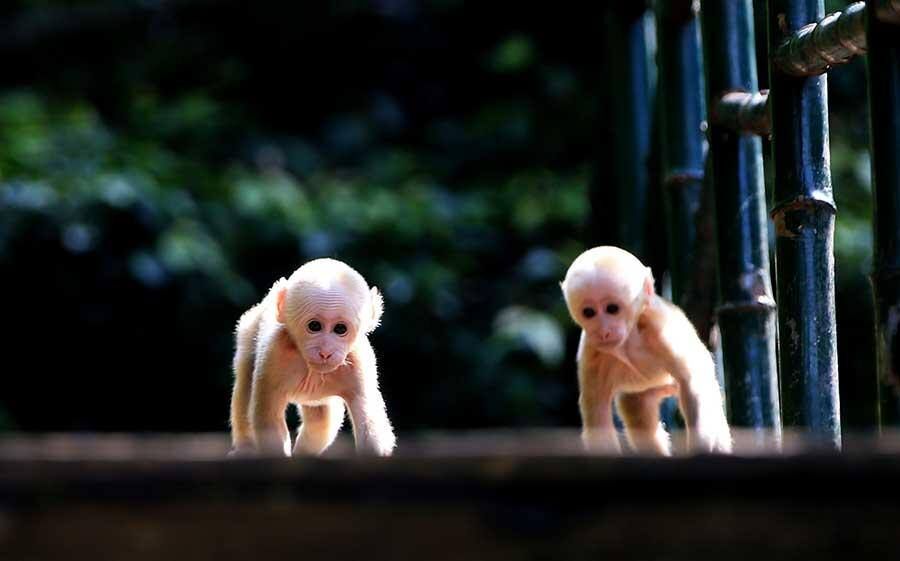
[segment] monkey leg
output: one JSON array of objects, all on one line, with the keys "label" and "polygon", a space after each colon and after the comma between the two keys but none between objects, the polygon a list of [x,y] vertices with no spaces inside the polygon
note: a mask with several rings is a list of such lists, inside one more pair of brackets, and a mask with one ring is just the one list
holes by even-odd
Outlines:
[{"label": "monkey leg", "polygon": [[317,455],[322,453],[335,439],[343,422],[345,411],[344,401],[337,397],[330,397],[321,405],[301,405],[301,416],[302,420],[293,450],[294,455]]},{"label": "monkey leg", "polygon": [[643,327],[641,333],[642,341],[656,358],[658,365],[669,373],[678,384],[679,407],[685,420],[689,449],[700,452],[727,453],[731,451],[731,438],[712,357],[687,318],[676,306],[666,303],[660,298],[654,298],[641,317]]},{"label": "monkey leg", "polygon": [[252,388],[252,381],[255,359],[255,341],[259,327],[260,306],[258,304],[242,315],[238,323],[235,335],[236,348],[233,361],[234,383],[232,395],[230,417],[232,433],[232,451],[230,455],[240,455],[251,452],[255,449],[249,413]]},{"label": "monkey leg", "polygon": [[669,437],[660,420],[659,413],[660,401],[664,398],[675,393],[678,389],[673,385],[666,385],[635,393],[622,393],[617,397],[616,402],[619,414],[625,426],[627,438],[633,450],[642,454],[671,455],[671,447]]},{"label": "monkey leg", "polygon": [[367,387],[351,394],[345,400],[349,410],[357,452],[361,454],[384,456],[390,456],[395,445],[395,437],[386,412],[386,407],[382,396],[377,387]]}]

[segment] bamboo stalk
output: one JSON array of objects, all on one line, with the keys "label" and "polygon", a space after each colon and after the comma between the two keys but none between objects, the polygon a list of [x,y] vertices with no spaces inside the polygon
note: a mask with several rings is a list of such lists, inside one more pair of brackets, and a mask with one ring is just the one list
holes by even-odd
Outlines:
[{"label": "bamboo stalk", "polygon": [[[648,1],[617,0],[609,4],[607,23],[607,48],[611,80],[619,86],[610,99],[611,120],[614,137],[610,150],[612,158],[612,178],[607,183],[607,200],[615,200],[617,230],[614,242],[627,249],[656,271],[662,265],[658,241],[664,233],[656,230],[656,225],[662,222],[662,213],[657,200],[651,194],[653,186],[658,186],[659,145],[654,142],[659,109],[656,96],[656,68],[654,62],[654,18]],[[677,424],[672,399],[666,399],[661,410],[661,420],[671,427]],[[595,193],[592,200],[598,201]]]},{"label": "bamboo stalk", "polygon": [[607,29],[609,61],[612,81],[621,88],[611,99],[611,117],[615,139],[611,142],[612,162],[612,176],[608,186],[616,201],[618,230],[616,242],[647,262],[650,256],[650,245],[647,240],[650,182],[648,163],[651,147],[655,86],[655,79],[651,49],[647,48],[652,29],[652,14],[645,3],[619,0],[609,8]]},{"label": "bamboo stalk", "polygon": [[697,220],[701,205],[705,143],[702,127],[705,116],[705,104],[702,93],[703,85],[698,18],[692,0],[675,0],[657,4],[658,63],[662,157],[663,192],[668,234],[669,271],[671,275],[673,300],[687,311],[695,325],[705,325],[703,337],[708,335],[708,318],[692,317],[690,312],[697,306],[687,300],[693,293],[689,286],[693,279],[692,273],[698,265]]},{"label": "bamboo stalk", "polygon": [[900,400],[897,393],[900,388],[900,292],[900,27],[880,20],[870,13],[867,23],[870,49],[867,62],[867,69],[870,115],[870,145],[874,200],[874,259],[872,279],[875,299],[878,378],[880,385],[880,415],[882,424],[900,424]]},{"label": "bamboo stalk", "polygon": [[[717,123],[712,123],[709,133],[713,180],[715,190],[720,298],[718,320],[721,332],[729,415],[732,424],[758,428],[760,437],[780,440],[781,420],[779,404],[775,344],[775,307],[771,289],[761,142],[759,137],[737,133]],[[726,92],[743,91],[752,96],[757,88],[752,4],[750,0],[704,0],[702,4],[703,38],[707,75],[707,95],[711,105]]]},{"label": "bamboo stalk", "polygon": [[[663,200],[668,234],[668,265],[671,277],[673,300],[683,309],[704,342],[714,344],[710,337],[713,321],[715,300],[714,289],[716,283],[713,207],[709,200],[711,188],[706,182],[704,165],[706,144],[703,132],[705,110],[697,3],[690,0],[657,3],[658,72],[659,80],[659,113]],[[668,427],[676,426],[674,400],[663,402],[661,414]]]},{"label": "bamboo stalk", "polygon": [[856,56],[866,53],[867,46],[865,29],[866,7],[865,2],[857,2],[847,7],[845,11],[830,14],[818,21],[807,24],[796,31],[774,49],[774,62],[783,73],[796,76],[810,76],[824,73],[831,67],[847,63]]},{"label": "bamboo stalk", "polygon": [[[840,448],[841,438],[835,315],[833,238],[836,208],[832,191],[828,144],[827,82],[825,75],[800,78],[784,74],[770,57],[769,65],[774,175],[774,207],[772,211],[776,235],[776,260],[779,331],[779,355],[784,419],[785,425],[808,427],[811,435],[836,448]],[[773,52],[786,36],[823,17],[823,0],[768,0],[768,43]]]}]

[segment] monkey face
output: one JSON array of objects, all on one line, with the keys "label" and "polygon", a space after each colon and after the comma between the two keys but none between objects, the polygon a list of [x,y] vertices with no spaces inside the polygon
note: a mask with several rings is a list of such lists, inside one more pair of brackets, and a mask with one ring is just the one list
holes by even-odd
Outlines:
[{"label": "monkey face", "polygon": [[581,287],[579,297],[574,300],[576,305],[572,311],[578,323],[586,333],[588,340],[592,346],[611,349],[617,347],[626,340],[636,320],[636,309],[638,304],[633,296],[622,290],[603,282],[595,282]]},{"label": "monkey face", "polygon": [[626,340],[634,327],[648,297],[654,293],[652,272],[642,265],[638,259],[622,249],[610,246],[601,246],[584,251],[571,265],[561,286],[571,317],[584,331],[590,346],[613,351]]},{"label": "monkey face", "polygon": [[348,287],[338,284],[325,288],[309,283],[299,283],[279,291],[277,309],[278,321],[284,324],[294,342],[310,369],[319,372],[330,372],[344,364],[356,341],[361,323],[360,313],[363,308],[369,293],[364,290],[351,291]]},{"label": "monkey face", "polygon": [[376,329],[384,307],[381,294],[375,287],[369,288],[362,276],[344,263],[330,259],[318,259],[305,264],[292,274],[287,281],[281,280],[276,293],[276,320],[284,325],[310,369],[319,372],[330,372],[346,363],[347,357],[356,344],[357,338]]},{"label": "monkey face", "polygon": [[332,314],[327,312],[314,314],[304,320],[300,326],[295,326],[294,332],[301,331],[296,338],[299,349],[311,370],[322,372],[330,372],[344,364],[356,338],[357,334],[356,322],[348,320],[343,314]]}]

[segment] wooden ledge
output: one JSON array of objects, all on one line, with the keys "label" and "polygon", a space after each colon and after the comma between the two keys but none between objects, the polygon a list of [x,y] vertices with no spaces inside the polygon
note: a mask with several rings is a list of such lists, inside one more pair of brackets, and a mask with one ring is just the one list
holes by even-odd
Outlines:
[{"label": "wooden ledge", "polygon": [[[734,456],[686,456],[664,459],[633,456],[598,457],[581,454],[575,431],[507,431],[404,436],[394,458],[358,458],[346,437],[324,458],[226,460],[227,435],[155,436],[109,435],[57,435],[0,438],[0,559],[56,560],[61,559],[262,559],[289,556],[305,559],[589,559],[787,559],[893,558],[900,547],[900,441],[895,434],[880,438],[845,438],[848,450],[841,454],[819,451],[789,433],[786,454],[747,450]],[[748,447],[754,436],[738,432],[738,448]]]}]

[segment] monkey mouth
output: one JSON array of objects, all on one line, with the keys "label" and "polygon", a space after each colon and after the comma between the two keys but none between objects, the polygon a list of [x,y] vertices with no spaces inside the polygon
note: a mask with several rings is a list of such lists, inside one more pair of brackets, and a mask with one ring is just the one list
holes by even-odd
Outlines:
[{"label": "monkey mouth", "polygon": [[594,341],[593,344],[596,349],[606,352],[612,351],[619,347],[623,340],[621,339],[616,339],[609,341]]},{"label": "monkey mouth", "polygon": [[309,361],[310,369],[318,373],[322,373],[323,374],[331,372],[335,370],[341,366],[342,362],[338,361]]}]

